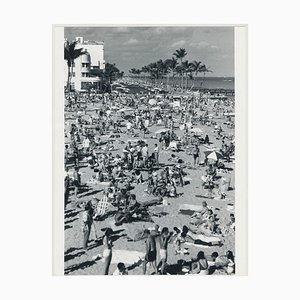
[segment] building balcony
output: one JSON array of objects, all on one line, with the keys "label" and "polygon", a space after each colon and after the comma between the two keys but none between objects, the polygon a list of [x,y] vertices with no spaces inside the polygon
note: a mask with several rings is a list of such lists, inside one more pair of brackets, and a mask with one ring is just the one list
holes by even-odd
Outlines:
[{"label": "building balcony", "polygon": [[93,83],[96,82],[100,82],[100,78],[92,77],[81,77],[81,82],[89,82]]}]

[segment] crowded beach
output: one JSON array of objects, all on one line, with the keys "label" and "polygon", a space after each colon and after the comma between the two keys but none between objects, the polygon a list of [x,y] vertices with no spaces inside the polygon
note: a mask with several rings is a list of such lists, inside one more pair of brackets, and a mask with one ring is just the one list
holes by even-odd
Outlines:
[{"label": "crowded beach", "polygon": [[234,126],[234,98],[221,95],[213,95],[192,91],[179,92],[173,91],[166,92],[162,89],[149,89],[146,84],[128,78],[115,81],[115,89],[111,93],[97,94],[94,90],[87,93],[69,93],[65,103],[65,274],[124,275],[160,274],[169,275],[181,274],[186,275],[235,274],[235,262],[234,165],[235,159]]}]

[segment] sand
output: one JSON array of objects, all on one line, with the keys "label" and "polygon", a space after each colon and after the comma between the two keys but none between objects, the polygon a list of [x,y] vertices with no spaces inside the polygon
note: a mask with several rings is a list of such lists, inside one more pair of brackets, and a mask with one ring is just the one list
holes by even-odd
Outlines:
[{"label": "sand", "polygon": [[[164,215],[163,217],[152,216],[154,223],[148,222],[135,222],[116,227],[114,224],[114,216],[109,217],[102,221],[95,221],[96,229],[98,236],[103,236],[103,229],[110,226],[115,232],[113,238],[113,249],[120,250],[129,250],[141,252],[145,252],[145,240],[132,242],[127,238],[137,230],[143,230],[144,228],[153,227],[155,223],[162,227],[167,226],[171,231],[174,226],[179,227],[186,225],[193,229],[196,227],[190,225],[191,217],[187,215],[179,214],[179,206],[183,204],[200,205],[204,199],[209,204],[217,214],[219,224],[224,225],[229,222],[229,215],[232,211],[227,210],[227,203],[234,204],[234,191],[235,183],[234,172],[234,162],[225,163],[225,166],[233,170],[224,176],[231,179],[231,190],[226,192],[227,197],[221,200],[217,200],[201,197],[206,195],[209,191],[202,187],[201,176],[204,174],[206,167],[192,167],[193,163],[193,157],[185,152],[175,152],[163,150],[160,153],[160,163],[171,164],[168,160],[173,153],[183,159],[185,165],[190,164],[191,168],[185,168],[186,176],[191,179],[188,184],[181,187],[177,187],[177,192],[181,195],[177,198],[166,198],[169,205],[163,207]],[[65,274],[72,275],[97,275],[102,273],[103,265],[100,259],[96,260],[93,258],[104,251],[101,242],[90,241],[88,251],[85,253],[82,248],[83,233],[82,235],[80,218],[82,209],[78,208],[71,193],[70,198],[71,202],[67,205],[65,213]],[[208,255],[216,250],[220,255],[225,254],[227,250],[235,251],[234,235],[230,235],[222,237],[223,246],[199,247],[192,245],[185,245],[189,254],[175,254],[175,249],[173,244],[169,244],[168,251],[168,264],[174,264],[180,259],[189,260],[202,250]],[[79,199],[83,201],[88,201],[93,196],[101,198],[101,191],[105,186],[100,184],[98,185],[90,185],[88,190],[83,190],[79,195]],[[135,184],[131,193],[136,194],[138,202],[142,202],[156,198],[152,195],[148,195],[145,191],[147,184]],[[210,146],[219,148],[222,140],[216,139],[216,133],[214,133],[214,126],[205,126],[197,124],[195,127],[200,127],[204,132],[203,137],[207,133],[212,143]],[[153,153],[154,143],[158,144],[158,140],[150,138],[154,132],[164,127],[155,125],[150,127],[150,134],[145,135],[149,148],[149,153]],[[126,134],[120,134],[121,136],[114,143],[116,149],[112,152],[114,156],[122,151],[125,145],[120,143],[120,141],[126,142],[129,138],[136,139],[135,137],[130,137]],[[82,184],[86,183],[95,173],[88,166],[79,168],[82,175]],[[213,120],[222,125],[226,135],[230,135],[234,134],[234,129],[229,128],[223,124],[226,120],[225,117],[214,117]],[[129,271],[129,275],[135,275],[142,274],[142,265],[140,264]],[[204,145],[200,145],[200,160],[204,159],[203,151],[207,149]],[[113,259],[109,273],[112,274],[116,268],[116,263]],[[175,131],[178,136],[182,136],[183,132],[178,127]],[[151,267],[148,267],[148,274],[152,273]],[[139,138],[144,138],[141,133]],[[96,103],[95,107],[100,107]],[[160,208],[155,208],[157,212]],[[150,211],[154,208],[151,206]],[[89,237],[92,238],[93,234]]]}]

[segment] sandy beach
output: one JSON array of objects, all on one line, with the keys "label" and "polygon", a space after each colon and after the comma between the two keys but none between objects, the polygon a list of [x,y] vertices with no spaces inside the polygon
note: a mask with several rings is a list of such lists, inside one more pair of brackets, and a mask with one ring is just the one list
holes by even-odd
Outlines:
[{"label": "sandy beach", "polygon": [[[139,220],[116,226],[114,220],[114,215],[116,208],[110,205],[108,210],[112,213],[103,219],[94,221],[98,237],[103,237],[105,228],[113,228],[113,252],[126,255],[137,252],[145,253],[145,239],[134,241],[133,238],[136,232],[153,227],[156,223],[160,228],[167,226],[171,232],[175,226],[179,228],[185,225],[192,229],[197,231],[196,227],[191,224],[193,220],[191,215],[179,212],[182,205],[201,205],[202,201],[206,201],[209,207],[213,209],[219,228],[224,228],[230,220],[230,213],[234,213],[234,204],[235,200],[234,193],[235,182],[234,173],[234,159],[224,163],[225,171],[219,170],[217,182],[223,177],[230,179],[230,187],[226,192],[225,200],[217,196],[217,187],[212,190],[213,196],[203,187],[201,177],[205,175],[206,166],[200,165],[193,166],[193,157],[188,150],[193,146],[187,146],[178,151],[167,150],[161,149],[159,158],[160,168],[177,164],[170,161],[171,155],[174,154],[183,161],[185,175],[183,187],[177,186],[178,198],[165,197],[167,205],[152,206],[148,208],[151,218],[151,222]],[[107,187],[107,183],[100,182],[87,184],[95,174],[94,170],[89,167],[85,160],[81,159],[79,163],[82,186],[78,194],[78,199],[74,198],[71,191],[65,211],[65,274],[72,275],[98,275],[103,267],[103,261],[94,258],[103,252],[103,247],[101,238],[96,241],[90,241],[86,253],[82,248],[83,237],[81,227],[81,216],[83,209],[81,203],[87,202],[94,197],[98,199],[103,198],[103,192]],[[201,136],[209,135],[210,145],[200,144],[200,161],[204,161],[205,157],[204,151],[211,149],[221,149],[223,138],[228,143],[234,139],[234,127],[228,126],[226,113],[216,113],[216,106],[223,107],[225,103],[234,103],[232,99],[224,101],[207,98],[205,101],[202,94],[201,106],[196,107],[196,116],[203,115],[204,111],[209,115],[208,122],[203,124],[198,121],[193,121],[192,128],[201,128],[202,132]],[[224,255],[228,249],[235,252],[234,233],[226,234],[222,233],[217,235],[223,241],[217,246],[197,245],[188,243],[184,245],[185,253],[176,254],[174,244],[170,243],[168,250],[168,264],[172,265],[183,259],[187,261],[196,256],[199,251],[203,250],[207,256],[216,251]],[[117,154],[121,155],[128,140],[135,140],[144,139],[147,143],[151,154],[155,143],[158,144],[158,138],[154,138],[156,131],[164,128],[163,124],[151,124],[148,129],[150,133],[144,134],[138,130],[134,130],[134,136],[126,133],[126,128],[122,126],[122,131],[116,139],[111,132],[107,132],[100,137],[102,142],[110,141],[113,145],[113,150],[109,150],[115,158]],[[133,184],[130,193],[135,194],[138,202],[142,203],[157,198],[147,193],[147,181],[142,184]],[[172,114],[174,121],[174,131],[178,139],[182,139],[184,132],[181,128],[179,111]],[[65,133],[70,129],[70,124],[75,122],[77,116],[75,111],[65,111]],[[95,115],[95,109],[100,109],[103,105],[99,99],[99,103],[85,103],[85,115]],[[142,265],[140,260],[130,270],[129,275],[137,275],[142,274]],[[116,269],[118,261],[113,258],[110,268],[110,275]],[[116,119],[120,118],[118,112],[122,106],[119,105],[118,110],[112,111],[111,118]],[[187,101],[191,96],[182,94],[181,102]],[[135,96],[138,87],[134,85],[128,85],[134,90]],[[222,139],[215,129],[222,128]],[[224,274],[224,270],[215,270],[214,274]],[[68,165],[70,174],[74,170],[72,164]],[[142,171],[143,177],[147,179],[147,171]],[[134,96],[130,93],[123,96],[124,98]],[[151,274],[152,270],[148,267],[147,274]],[[137,97],[146,97],[140,93]],[[129,263],[125,263],[126,267],[130,267]],[[92,231],[90,239],[94,238]],[[173,100],[168,99],[170,104]],[[127,262],[131,262],[130,257]]]}]

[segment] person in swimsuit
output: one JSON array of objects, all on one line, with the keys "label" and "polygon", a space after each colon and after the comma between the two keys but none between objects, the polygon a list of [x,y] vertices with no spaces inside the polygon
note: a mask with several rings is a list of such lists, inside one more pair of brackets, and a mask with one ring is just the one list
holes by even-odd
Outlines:
[{"label": "person in swimsuit", "polygon": [[191,274],[205,275],[209,275],[209,270],[208,262],[205,256],[203,251],[200,251],[197,256],[197,258],[195,262],[193,262],[192,267]]},{"label": "person in swimsuit", "polygon": [[145,230],[145,235],[147,236],[146,245],[146,252],[145,259],[143,265],[143,273],[145,276],[147,269],[147,267],[148,261],[156,273],[154,274],[158,274],[157,268],[156,261],[157,254],[155,237],[152,235],[151,235],[149,230]]},{"label": "person in swimsuit", "polygon": [[194,166],[196,165],[199,159],[199,155],[200,151],[198,145],[194,145],[193,154],[194,162]]},{"label": "person in swimsuit", "polygon": [[75,167],[75,170],[73,174],[73,184],[75,188],[74,191],[74,197],[77,198],[78,191],[81,184],[81,177],[79,173],[79,168],[77,167]]},{"label": "person in swimsuit", "polygon": [[90,201],[86,204],[85,209],[82,214],[82,218],[81,222],[82,222],[81,226],[83,234],[83,249],[86,250],[87,250],[87,248],[91,231],[92,227],[93,227],[94,232],[95,236],[95,240],[97,240],[97,235],[95,226],[93,220],[93,213],[94,211],[91,205],[91,203]]},{"label": "person in swimsuit", "polygon": [[103,241],[104,248],[103,252],[104,266],[103,275],[108,275],[110,265],[112,257],[112,243],[111,236],[113,232],[114,231],[110,228],[107,228],[107,229],[104,236]]},{"label": "person in swimsuit", "polygon": [[228,250],[226,253],[226,256],[228,261],[226,271],[227,274],[230,275],[235,273],[235,261],[234,256],[232,251]]},{"label": "person in swimsuit", "polygon": [[172,234],[169,234],[169,229],[166,227],[164,227],[159,238],[160,250],[160,256],[162,265],[161,266],[161,274],[165,274],[165,269],[167,261],[167,249],[168,243]]}]

